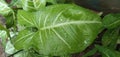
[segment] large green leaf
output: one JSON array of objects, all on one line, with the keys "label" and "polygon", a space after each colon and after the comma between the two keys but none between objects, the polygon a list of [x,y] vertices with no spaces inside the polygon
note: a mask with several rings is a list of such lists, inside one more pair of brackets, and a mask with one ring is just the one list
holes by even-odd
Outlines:
[{"label": "large green leaf", "polygon": [[60,55],[64,55],[79,52],[83,51],[84,49],[92,43],[97,36],[101,29],[101,18],[96,14],[91,11],[75,5],[63,4],[61,5],[55,5],[49,6],[44,9],[37,12],[31,12],[21,11],[23,10],[18,11],[18,23],[26,27],[25,29],[20,31],[18,35],[14,40],[14,43],[13,43],[16,49],[27,49],[32,48],[34,49],[41,54],[45,55],[49,55],[53,56],[53,55],[57,56]]},{"label": "large green leaf", "polygon": [[24,10],[31,11],[35,10],[39,10],[40,8],[45,7],[46,3],[46,0],[21,0],[22,5]]},{"label": "large green leaf", "polygon": [[120,13],[116,13],[118,14],[110,14],[106,15],[103,19],[103,23],[106,28],[111,29],[115,28],[120,27]]}]

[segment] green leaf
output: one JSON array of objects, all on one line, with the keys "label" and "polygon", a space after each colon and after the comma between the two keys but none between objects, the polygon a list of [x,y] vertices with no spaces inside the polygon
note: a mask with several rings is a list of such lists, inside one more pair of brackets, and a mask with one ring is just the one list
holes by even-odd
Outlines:
[{"label": "green leaf", "polygon": [[18,50],[15,50],[15,49],[11,42],[9,41],[11,40],[7,41],[5,49],[6,54],[12,54]]},{"label": "green leaf", "polygon": [[92,43],[97,36],[97,35],[101,30],[101,28],[102,24],[99,16],[91,11],[75,5],[63,4],[59,4],[61,5],[55,5],[49,6],[42,10],[36,12],[32,12],[22,11],[23,10],[18,11],[18,23],[26,27],[26,29],[20,31],[18,35],[14,40],[14,43],[13,43],[16,49],[27,49],[32,48],[34,49],[41,54],[45,55],[58,56],[65,55],[73,53],[80,52],[82,51]]},{"label": "green leaf", "polygon": [[11,3],[8,5],[12,7],[15,6],[18,8],[21,8],[22,7],[21,0],[11,0]]},{"label": "green leaf", "polygon": [[107,46],[114,49],[116,48],[117,42],[120,36],[119,32],[120,28],[116,28],[116,29],[107,30],[103,36],[102,38],[102,42],[103,46]]},{"label": "green leaf", "polygon": [[9,6],[8,8],[8,6],[5,2],[4,0],[0,0],[0,14],[6,16],[13,11],[12,10]]},{"label": "green leaf", "polygon": [[6,31],[8,36],[11,36],[9,34],[9,30],[4,27],[4,26],[0,24],[0,30],[2,30]]},{"label": "green leaf", "polygon": [[7,41],[8,35],[7,37],[7,32],[2,30],[0,30],[0,38],[2,41],[2,45],[5,47]]},{"label": "green leaf", "polygon": [[10,14],[10,15],[5,16],[6,22],[6,28],[10,28],[14,26],[15,24],[15,19],[13,15],[14,14]]},{"label": "green leaf", "polygon": [[103,23],[106,28],[111,29],[116,28],[120,26],[120,13],[116,13],[118,14],[110,14],[106,15],[103,19]]},{"label": "green leaf", "polygon": [[40,9],[44,7],[45,7],[46,3],[46,0],[21,0],[22,6],[24,10],[29,11],[35,11]]},{"label": "green leaf", "polygon": [[3,26],[0,24],[0,37],[2,40],[2,44],[5,48],[7,40],[10,35],[9,36],[9,31]]},{"label": "green leaf", "polygon": [[105,56],[103,57],[120,57],[120,52],[110,49],[108,49],[108,48],[97,45],[96,46],[96,47],[100,53],[101,53]]}]

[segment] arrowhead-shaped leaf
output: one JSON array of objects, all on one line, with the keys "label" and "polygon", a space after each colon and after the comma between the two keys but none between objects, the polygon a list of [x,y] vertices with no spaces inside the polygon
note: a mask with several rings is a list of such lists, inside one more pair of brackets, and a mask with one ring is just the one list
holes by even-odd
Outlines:
[{"label": "arrowhead-shaped leaf", "polygon": [[96,14],[91,11],[75,5],[71,5],[63,4],[61,5],[55,5],[49,6],[44,9],[37,12],[31,12],[21,11],[23,10],[18,11],[18,22],[20,25],[24,25],[26,28],[24,30],[20,31],[16,39],[14,39],[14,45],[16,49],[26,49],[33,48],[38,52],[41,54],[48,55],[53,55],[57,56],[58,55],[62,55],[74,53],[83,51],[86,47],[90,45],[96,37],[99,32],[100,32],[101,28],[101,18]]}]

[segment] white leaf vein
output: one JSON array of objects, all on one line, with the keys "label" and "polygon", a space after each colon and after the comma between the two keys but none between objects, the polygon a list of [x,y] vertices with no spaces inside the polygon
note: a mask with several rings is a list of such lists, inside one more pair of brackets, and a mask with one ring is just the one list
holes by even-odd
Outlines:
[{"label": "white leaf vein", "polygon": [[51,30],[57,35],[59,39],[63,41],[65,44],[66,45],[67,45],[70,50],[71,48],[71,47],[63,37],[58,33],[56,33],[58,32],[54,30],[54,29]]},{"label": "white leaf vein", "polygon": [[90,24],[88,23],[92,24],[97,23],[102,23],[98,21],[70,21],[72,22],[68,22],[60,23],[55,25],[47,26],[39,29],[42,30],[51,29],[52,28],[59,27],[72,24]]}]

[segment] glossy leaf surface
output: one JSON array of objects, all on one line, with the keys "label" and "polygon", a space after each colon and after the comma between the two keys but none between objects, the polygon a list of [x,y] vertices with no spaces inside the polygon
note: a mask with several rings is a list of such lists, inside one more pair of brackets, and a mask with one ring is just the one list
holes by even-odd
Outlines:
[{"label": "glossy leaf surface", "polygon": [[18,11],[18,23],[26,27],[24,30],[20,31],[16,39],[14,39],[14,44],[15,48],[19,50],[20,49],[27,49],[32,48],[34,49],[41,54],[46,55],[57,56],[69,54],[83,51],[86,47],[90,45],[97,36],[101,29],[101,18],[96,14],[91,11],[75,5],[61,4],[63,5],[55,5],[49,6],[44,9],[37,12],[31,12],[21,11],[23,10]]}]

